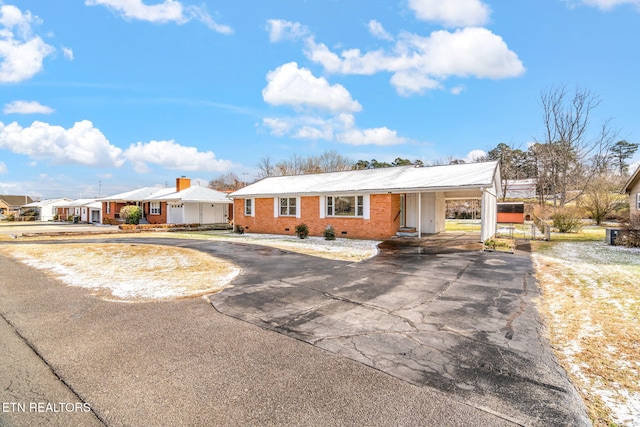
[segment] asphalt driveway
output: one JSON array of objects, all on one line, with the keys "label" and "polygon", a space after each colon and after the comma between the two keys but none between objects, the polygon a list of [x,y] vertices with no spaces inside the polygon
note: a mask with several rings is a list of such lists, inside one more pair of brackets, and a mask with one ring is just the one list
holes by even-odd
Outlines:
[{"label": "asphalt driveway", "polygon": [[360,263],[330,262],[270,249],[261,250],[259,257],[250,259],[232,258],[247,269],[230,288],[210,297],[211,303],[220,312],[287,335],[357,361],[417,386],[434,388],[449,393],[464,402],[524,425],[589,425],[584,405],[554,357],[543,335],[543,328],[534,303],[539,294],[526,245],[514,254],[493,253],[465,248],[431,246],[427,248],[394,246],[383,247],[380,255]]},{"label": "asphalt driveway", "polygon": [[[228,289],[209,297],[210,305],[199,299],[140,304],[121,304],[98,300],[86,290],[68,287],[42,273],[0,257],[0,315],[80,400],[89,402],[99,421],[107,425],[146,425],[160,423],[296,425],[357,425],[504,425],[507,421],[524,425],[588,425],[585,408],[549,349],[533,302],[538,295],[529,254],[519,251],[514,255],[450,248],[387,248],[379,256],[360,263],[332,261],[261,246],[194,240],[121,238],[107,241],[174,245],[200,250],[236,263],[244,269]],[[4,379],[18,397],[21,380],[12,378],[13,370],[0,363]],[[22,395],[29,396],[28,380]]]}]

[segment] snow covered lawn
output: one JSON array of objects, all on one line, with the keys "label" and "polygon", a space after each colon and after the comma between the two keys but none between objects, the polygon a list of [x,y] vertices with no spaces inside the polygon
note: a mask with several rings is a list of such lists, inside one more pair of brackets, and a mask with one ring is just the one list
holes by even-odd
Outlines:
[{"label": "snow covered lawn", "polygon": [[101,297],[109,300],[130,301],[165,300],[202,295],[219,291],[227,285],[240,272],[240,268],[224,260],[190,249],[141,244],[82,244],[15,244],[0,247],[0,251],[36,268],[46,270],[69,285],[88,288]]},{"label": "snow covered lawn", "polygon": [[595,426],[618,425],[632,427],[640,427],[640,250],[606,245],[600,242],[559,242],[539,244],[533,255],[537,278],[543,292],[541,304],[542,312],[546,315],[550,341],[560,361],[585,399]]}]

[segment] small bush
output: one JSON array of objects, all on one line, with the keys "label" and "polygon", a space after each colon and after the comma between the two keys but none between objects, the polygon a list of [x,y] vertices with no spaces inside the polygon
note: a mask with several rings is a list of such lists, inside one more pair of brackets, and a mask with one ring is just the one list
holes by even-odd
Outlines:
[{"label": "small bush", "polygon": [[128,205],[121,208],[120,212],[120,216],[125,222],[125,224],[133,224],[138,225],[142,217],[142,209],[138,206],[132,205]]},{"label": "small bush", "polygon": [[616,239],[616,244],[628,247],[640,247],[640,214],[636,214],[631,216],[629,222],[625,225],[623,229],[619,235]]},{"label": "small bush", "polygon": [[309,232],[309,229],[307,225],[303,223],[301,223],[295,227],[295,231],[297,235],[300,239],[304,239],[308,236]]},{"label": "small bush", "polygon": [[327,226],[324,231],[323,235],[324,235],[325,240],[334,240],[336,239],[336,235],[335,230],[331,225],[327,225]]},{"label": "small bush", "polygon": [[244,227],[241,225],[235,225],[234,229],[234,233],[239,234],[244,234]]},{"label": "small bush", "polygon": [[574,208],[563,208],[555,211],[551,216],[553,222],[553,226],[559,233],[576,233],[580,231],[582,227],[582,216],[580,211]]}]

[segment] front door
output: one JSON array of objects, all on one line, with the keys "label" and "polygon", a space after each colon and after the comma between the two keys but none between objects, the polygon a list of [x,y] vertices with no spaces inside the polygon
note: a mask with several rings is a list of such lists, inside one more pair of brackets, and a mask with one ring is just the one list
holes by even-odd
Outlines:
[{"label": "front door", "polygon": [[406,226],[406,198],[404,194],[403,193],[400,197],[400,227],[402,228]]}]

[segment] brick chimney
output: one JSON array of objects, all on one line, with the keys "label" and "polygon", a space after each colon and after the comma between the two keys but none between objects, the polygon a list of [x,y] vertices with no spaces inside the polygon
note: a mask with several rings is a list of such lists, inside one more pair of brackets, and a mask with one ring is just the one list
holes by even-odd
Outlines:
[{"label": "brick chimney", "polygon": [[176,192],[179,192],[186,189],[190,188],[190,179],[185,177],[186,176],[183,176],[179,178],[176,178]]}]

